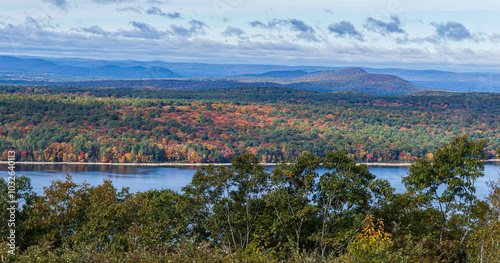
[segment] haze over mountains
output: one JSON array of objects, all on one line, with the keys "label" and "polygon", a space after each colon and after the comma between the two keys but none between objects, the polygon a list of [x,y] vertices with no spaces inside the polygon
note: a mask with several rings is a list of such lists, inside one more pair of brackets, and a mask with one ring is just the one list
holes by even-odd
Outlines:
[{"label": "haze over mountains", "polygon": [[89,67],[84,67],[72,65],[62,65],[43,59],[31,59],[33,58],[23,59],[6,56],[0,56],[0,70],[10,72],[18,72],[45,73],[54,75],[82,77],[91,77],[120,78],[144,78],[151,77],[164,78],[181,77],[167,68],[159,67],[129,66],[120,66],[111,64]]},{"label": "haze over mountains", "polygon": [[393,95],[414,93],[427,90],[491,92],[500,92],[500,74],[486,73],[458,73],[430,70],[384,69],[360,68],[346,68],[311,66],[248,65],[181,63],[174,63],[159,61],[144,62],[138,61],[116,61],[77,59],[66,59],[0,56],[0,83],[58,85],[65,86],[69,85],[99,87],[111,86],[116,87],[152,87],[186,89],[195,89],[229,87],[262,86],[276,86],[328,92],[341,90],[356,91],[382,95]]}]

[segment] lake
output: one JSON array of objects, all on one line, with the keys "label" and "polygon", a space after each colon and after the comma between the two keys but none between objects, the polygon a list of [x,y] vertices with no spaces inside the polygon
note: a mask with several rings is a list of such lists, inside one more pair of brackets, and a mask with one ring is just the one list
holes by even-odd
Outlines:
[{"label": "lake", "polygon": [[[91,185],[97,185],[102,184],[103,179],[110,179],[116,188],[129,187],[131,192],[141,192],[153,189],[162,189],[167,188],[179,191],[189,183],[197,168],[195,167],[157,167],[135,166],[97,165],[54,164],[32,165],[18,164],[16,167],[16,175],[27,175],[31,180],[34,192],[41,194],[43,193],[43,187],[49,186],[53,180],[64,180],[67,174],[72,175],[73,179],[76,183],[81,183],[85,181]],[[370,172],[377,176],[377,178],[388,180],[398,193],[404,192],[405,188],[401,181],[402,176],[408,175],[408,167],[404,167],[370,166]],[[490,162],[485,165],[485,176],[477,180],[475,185],[478,197],[483,198],[488,194],[486,182],[499,178],[500,166],[499,162],[494,163]],[[326,170],[321,169],[317,172],[322,173]],[[274,167],[267,167],[268,172]]]}]

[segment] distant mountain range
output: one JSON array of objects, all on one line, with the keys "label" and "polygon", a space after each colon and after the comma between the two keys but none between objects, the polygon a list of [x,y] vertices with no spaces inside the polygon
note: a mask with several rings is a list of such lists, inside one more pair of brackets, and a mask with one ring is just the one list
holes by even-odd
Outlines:
[{"label": "distant mountain range", "polygon": [[259,74],[247,74],[240,76],[243,77],[249,77],[268,78],[280,78],[289,79],[298,78],[309,74],[308,72],[301,70],[296,70],[292,71],[272,71]]},{"label": "distant mountain range", "polygon": [[45,58],[0,56],[0,83],[57,85],[133,87],[156,87],[186,89],[196,89],[226,87],[259,86],[276,86],[321,91],[325,92],[342,90],[357,91],[383,95],[408,94],[428,90],[496,92],[500,92],[500,74],[484,73],[458,73],[430,70],[384,69],[360,68],[347,68],[312,66],[247,65],[183,63],[175,63],[159,61],[144,62],[127,60],[121,61],[92,60],[88,59]]},{"label": "distant mountain range", "polygon": [[359,68],[347,68],[349,69],[331,70],[309,74],[295,79],[295,83],[287,86],[290,87],[327,92],[343,90],[354,91],[383,95],[394,95],[415,93],[429,90],[429,89],[417,86],[407,81],[396,76],[384,74],[376,74],[368,73],[364,70]]},{"label": "distant mountain range", "polygon": [[[416,86],[402,79],[395,76],[379,74],[371,74],[359,69],[344,69],[336,71],[330,71],[308,74],[301,77],[291,79],[265,78],[251,78],[247,77],[225,78],[181,78],[159,79],[134,79],[73,81],[46,83],[42,82],[24,82],[34,85],[49,85],[83,87],[117,87],[121,88],[142,87],[194,90],[205,89],[225,88],[240,87],[285,87],[305,90],[326,92],[339,91],[355,91],[383,95],[395,95],[415,93],[428,90],[428,89]],[[338,75],[334,79],[332,75]]]},{"label": "distant mountain range", "polygon": [[338,80],[343,78],[347,78],[360,75],[360,74],[364,74],[368,73],[364,70],[359,68],[346,68],[348,69],[334,70],[328,70],[314,73],[308,74],[299,78],[300,81],[317,81],[334,80]]},{"label": "distant mountain range", "polygon": [[500,93],[500,74],[496,73],[459,73],[443,71],[429,70],[416,70],[394,69],[364,69],[369,72],[377,74],[389,74],[397,76],[409,81],[416,85],[439,90],[465,92],[489,92]]},{"label": "distant mountain range", "polygon": [[20,73],[51,74],[50,76],[59,75],[63,78],[66,77],[93,77],[129,79],[146,78],[168,78],[181,77],[167,68],[159,67],[129,66],[105,65],[93,67],[85,67],[65,65],[60,65],[50,61],[42,59],[23,59],[6,56],[0,56],[0,71],[9,72],[9,73],[18,72]]}]

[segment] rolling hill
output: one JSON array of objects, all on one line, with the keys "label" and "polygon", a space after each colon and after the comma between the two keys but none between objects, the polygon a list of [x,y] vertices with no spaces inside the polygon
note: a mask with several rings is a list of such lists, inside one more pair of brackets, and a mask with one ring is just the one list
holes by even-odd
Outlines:
[{"label": "rolling hill", "polygon": [[[18,57],[8,56],[0,56],[0,82],[5,83],[14,83],[21,84],[36,81],[36,83],[49,83],[60,82],[130,79],[197,78],[201,77],[228,80],[245,83],[238,86],[246,86],[252,82],[260,82],[266,85],[280,85],[300,86],[299,82],[330,81],[351,75],[366,73],[396,76],[414,85],[435,90],[467,92],[500,92],[500,74],[484,72],[466,73],[460,73],[437,70],[416,70],[392,68],[368,68],[368,67],[344,69],[338,67],[316,66],[294,66],[247,64],[219,64],[167,62],[163,61],[105,60],[74,58],[51,58],[22,56]],[[389,78],[385,81],[377,77],[377,80],[368,81],[366,89],[376,92],[382,92],[371,84],[376,83],[391,94],[393,89],[397,92],[412,92],[415,88],[401,80]],[[367,81],[362,79],[353,79],[352,85],[321,82],[305,84],[301,85],[308,86],[312,89],[333,89],[360,90],[360,82]]]},{"label": "rolling hill", "polygon": [[430,88],[437,90],[464,92],[493,92],[497,93],[500,92],[500,74],[496,73],[481,72],[471,73],[460,73],[435,70],[417,70],[395,69],[390,68],[384,69],[380,69],[364,68],[368,72],[378,74],[388,74],[397,76],[409,81],[417,85]]},{"label": "rolling hill", "polygon": [[121,79],[154,78],[168,78],[181,77],[167,68],[157,67],[131,66],[106,65],[94,67],[81,67],[77,66],[61,65],[42,59],[23,59],[7,56],[0,56],[0,69],[4,74],[7,73],[14,77],[17,75],[33,74],[34,73],[40,75],[47,74],[46,77],[49,81],[53,78],[57,80],[58,76],[66,79],[69,77],[73,77],[77,79],[86,78],[110,78]]},{"label": "rolling hill", "polygon": [[349,68],[335,71],[331,70],[310,74],[295,79],[295,83],[288,85],[288,87],[327,92],[344,90],[349,91],[355,91],[381,95],[394,95],[407,94],[425,91],[428,89],[414,85],[407,81],[396,76],[384,74],[374,74],[368,73],[362,69],[358,68]]},{"label": "rolling hill", "polygon": [[[409,94],[429,90],[415,85],[395,76],[382,74],[371,74],[359,69],[354,69],[346,69],[335,71],[328,71],[310,74],[300,77],[286,80],[284,83],[283,78],[246,77],[238,78],[186,78],[164,79],[137,79],[115,80],[72,81],[68,82],[50,83],[53,85],[79,87],[116,87],[121,88],[144,87],[193,90],[223,88],[248,87],[281,87],[313,91],[329,92],[338,91],[354,91],[382,95],[396,95]],[[274,71],[272,74],[278,76],[284,76],[290,72],[279,73]]]},{"label": "rolling hill", "polygon": [[249,74],[241,75],[241,77],[247,77],[266,78],[277,78],[292,79],[308,75],[310,74],[305,71],[301,70],[296,70],[292,71],[272,71],[259,74]]},{"label": "rolling hill", "polygon": [[256,74],[245,74],[240,77],[218,77],[184,78],[168,69],[163,67],[152,66],[146,67],[130,63],[125,66],[106,64],[102,62],[95,62],[94,64],[76,63],[80,66],[62,65],[44,59],[32,58],[18,58],[6,56],[0,56],[0,79],[4,83],[14,84],[45,85],[91,87],[120,87],[124,88],[137,87],[146,87],[193,90],[220,88],[243,87],[284,87],[314,91],[330,92],[335,91],[355,91],[381,95],[397,95],[414,93],[427,90],[393,75],[368,73],[364,70],[359,68],[350,68],[335,70],[327,70],[310,73],[304,70],[274,70]]},{"label": "rolling hill", "polygon": [[341,68],[318,66],[298,66],[226,64],[183,63],[157,61],[138,61],[128,60],[116,61],[85,59],[0,56],[0,82],[6,84],[52,85],[67,86],[73,85],[78,86],[107,87],[111,86],[120,87],[154,87],[184,89],[201,89],[227,87],[270,86],[329,92],[342,90],[364,92],[382,95],[408,94],[428,90],[434,90],[468,92],[500,92],[500,73],[459,73],[435,70],[414,70],[391,68],[382,69],[364,68]]},{"label": "rolling hill", "polygon": [[362,69],[358,68],[345,68],[347,69],[333,70],[328,70],[320,72],[313,73],[305,75],[297,79],[299,81],[316,81],[335,80],[343,78],[351,77],[362,74],[366,74],[367,72]]}]

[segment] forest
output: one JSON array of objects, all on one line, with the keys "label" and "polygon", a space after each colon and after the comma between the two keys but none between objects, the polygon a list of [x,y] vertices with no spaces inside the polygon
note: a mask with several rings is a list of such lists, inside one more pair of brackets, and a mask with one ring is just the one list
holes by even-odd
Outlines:
[{"label": "forest", "polygon": [[[328,151],[323,158],[307,151],[298,156],[295,163],[280,162],[273,171],[267,172],[256,155],[246,152],[233,158],[230,167],[208,165],[197,171],[188,185],[178,192],[167,189],[160,189],[131,193],[125,188],[119,190],[108,180],[97,186],[74,183],[70,175],[64,180],[56,180],[39,195],[33,193],[28,176],[18,175],[16,198],[22,206],[16,212],[16,241],[15,256],[7,253],[9,230],[8,226],[7,193],[8,185],[4,177],[0,178],[1,225],[1,262],[496,262],[500,257],[500,179],[489,183],[490,194],[484,199],[477,199],[473,182],[484,175],[485,141],[458,135],[426,157],[417,159],[410,167],[408,175],[402,179],[408,191],[396,194],[388,181],[375,178],[366,165],[359,165],[343,151]],[[323,174],[317,174],[320,166],[328,170]]]},{"label": "forest", "polygon": [[413,162],[420,157],[431,156],[437,148],[451,141],[454,136],[466,135],[474,139],[482,139],[486,142],[485,151],[488,158],[495,158],[500,141],[500,94],[427,92],[409,95],[383,96],[354,92],[318,92],[279,87],[248,87],[196,90],[185,90],[150,88],[93,88],[46,86],[0,86],[0,151],[3,160],[7,160],[7,151],[15,148],[17,161],[69,162],[156,163],[228,163],[245,151],[256,156],[263,163],[277,163],[283,161],[295,161],[305,150],[323,158],[328,151],[345,151],[348,157],[360,162]]}]

